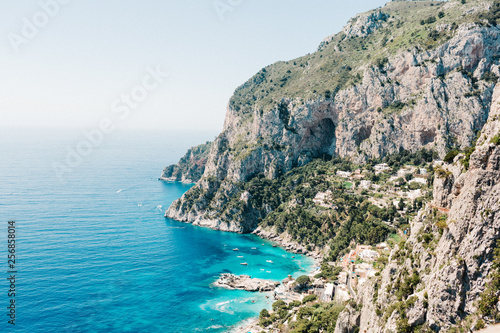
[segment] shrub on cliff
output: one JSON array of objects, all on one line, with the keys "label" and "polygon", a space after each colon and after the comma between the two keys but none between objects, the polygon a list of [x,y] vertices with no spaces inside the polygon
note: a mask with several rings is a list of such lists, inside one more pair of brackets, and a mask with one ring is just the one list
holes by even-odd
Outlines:
[{"label": "shrub on cliff", "polygon": [[305,304],[309,302],[313,301],[317,299],[317,295],[313,294],[311,295],[309,295],[303,298],[305,299],[302,300],[302,304]]},{"label": "shrub on cliff", "polygon": [[444,162],[448,163],[452,163],[454,159],[459,153],[459,151],[455,149],[452,149],[446,154],[443,160]]},{"label": "shrub on cliff", "polygon": [[490,141],[490,143],[492,143],[496,145],[500,145],[500,133],[499,133],[493,137]]}]

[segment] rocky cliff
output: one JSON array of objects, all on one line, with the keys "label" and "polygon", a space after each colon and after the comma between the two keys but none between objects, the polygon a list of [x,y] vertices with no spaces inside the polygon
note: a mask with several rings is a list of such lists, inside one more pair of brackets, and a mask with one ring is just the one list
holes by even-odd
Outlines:
[{"label": "rocky cliff", "polygon": [[[416,218],[411,224],[411,236],[392,252],[387,265],[382,274],[361,288],[353,305],[349,306],[339,317],[335,332],[349,332],[355,327],[359,327],[361,332],[410,332],[417,329],[437,331],[459,329],[467,330],[476,327],[482,313],[478,308],[478,301],[482,299],[484,291],[490,282],[494,252],[500,233],[500,83],[493,91],[489,115],[468,163],[464,163],[467,156],[459,154],[450,165],[437,166],[436,179],[434,185],[434,200]],[[499,290],[494,290],[492,308],[497,306]]]},{"label": "rocky cliff", "polygon": [[[305,165],[314,158],[324,156],[340,156],[361,163],[404,149],[414,151],[426,148],[436,150],[442,158],[451,147],[462,149],[471,145],[488,118],[494,87],[499,75],[500,30],[481,16],[491,7],[492,1],[468,0],[464,5],[460,1],[440,2],[391,2],[381,9],[358,15],[339,33],[324,39],[317,52],[301,58],[268,66],[236,90],[228,105],[223,131],[211,145],[203,175],[196,185],[168,209],[166,216],[179,220],[226,231],[251,232],[274,207],[254,205],[249,192],[243,190],[241,184],[259,175],[273,179],[295,167]],[[172,166],[164,175],[171,177]]]},{"label": "rocky cliff", "polygon": [[172,181],[178,181],[188,183],[194,183],[200,180],[205,170],[206,163],[210,150],[211,142],[207,142],[204,144],[190,148],[177,164],[165,167],[160,178],[161,180]]}]

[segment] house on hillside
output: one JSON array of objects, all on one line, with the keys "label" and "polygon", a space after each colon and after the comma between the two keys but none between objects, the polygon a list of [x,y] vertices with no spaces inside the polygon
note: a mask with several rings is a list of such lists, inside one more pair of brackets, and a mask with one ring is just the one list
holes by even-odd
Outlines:
[{"label": "house on hillside", "polygon": [[336,175],[343,178],[348,178],[350,177],[352,173],[347,171],[340,171],[340,170],[336,172]]},{"label": "house on hillside", "polygon": [[370,249],[364,249],[366,250],[362,250],[359,254],[359,257],[363,260],[368,262],[372,262],[376,260],[379,256],[379,255],[377,252]]},{"label": "house on hillside", "polygon": [[385,171],[390,170],[390,168],[387,163],[381,163],[383,164],[378,164],[374,166],[375,173],[377,174]]},{"label": "house on hillside", "polygon": [[349,253],[344,256],[342,265],[344,270],[348,268],[350,264],[355,262],[357,255],[355,250],[351,250]]},{"label": "house on hillside", "polygon": [[335,287],[333,283],[327,283],[323,297],[323,301],[327,302],[331,302],[333,300],[334,296],[334,287]]}]

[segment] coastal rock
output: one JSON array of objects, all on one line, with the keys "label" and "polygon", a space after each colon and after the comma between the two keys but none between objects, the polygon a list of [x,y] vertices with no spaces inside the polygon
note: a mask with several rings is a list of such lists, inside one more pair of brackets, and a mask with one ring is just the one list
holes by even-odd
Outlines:
[{"label": "coastal rock", "polygon": [[[261,174],[272,180],[295,167],[303,166],[316,157],[332,155],[348,158],[360,164],[371,158],[379,158],[402,149],[414,152],[423,148],[436,150],[442,159],[452,141],[460,148],[468,147],[486,123],[495,83],[490,79],[475,78],[472,73],[498,70],[497,57],[500,52],[499,41],[500,29],[467,23],[450,32],[451,38],[443,44],[431,50],[412,49],[401,51],[379,66],[370,65],[358,68],[363,74],[360,82],[338,91],[334,98],[320,98],[305,100],[287,97],[285,93],[278,104],[268,112],[243,113],[229,103],[223,131],[211,145],[202,179],[184,196],[172,204],[166,213],[167,217],[220,230],[247,233],[254,231],[258,226],[258,222],[270,213],[269,207],[252,205],[252,200],[240,200],[241,204],[236,204],[232,196],[242,197],[241,184]],[[442,207],[451,205],[443,191],[443,197],[435,202]],[[444,179],[441,184],[443,188],[453,188],[452,179]],[[255,78],[244,85],[256,85]]]},{"label": "coastal rock", "polygon": [[267,239],[276,243],[282,248],[289,252],[307,255],[316,259],[323,258],[328,249],[314,250],[310,251],[304,246],[295,241],[292,240],[292,237],[285,232],[281,233],[277,233],[274,228],[265,228],[259,227],[252,233],[262,238]]},{"label": "coastal rock", "polygon": [[[443,172],[447,179],[446,183],[436,178],[434,185],[434,201],[419,213],[411,223],[410,236],[402,249],[397,248],[392,252],[388,263],[380,276],[363,285],[356,301],[359,306],[373,301],[374,293],[362,291],[378,283],[378,297],[373,307],[364,308],[360,313],[360,331],[375,332],[390,332],[403,322],[402,313],[407,318],[405,323],[412,327],[423,325],[435,331],[445,331],[465,320],[468,316],[477,314],[477,301],[489,281],[488,275],[492,267],[493,253],[500,234],[500,207],[499,203],[500,187],[500,147],[494,139],[500,135],[500,84],[495,87],[488,120],[485,125],[474,151],[471,155],[468,170],[464,168],[461,162],[464,157],[457,157],[452,164],[442,166]],[[414,288],[420,292],[408,296],[400,302],[401,306],[398,310],[390,305],[398,302],[394,281],[405,278],[413,274],[418,277],[418,283]],[[343,328],[350,325],[346,318],[347,313],[352,316],[352,309],[340,316],[336,332],[345,332]],[[375,309],[383,312],[392,311],[386,321],[381,320]],[[450,209],[436,209],[439,205]]]},{"label": "coastal rock", "polygon": [[185,155],[180,160],[177,164],[165,167],[160,177],[160,180],[171,181],[178,181],[186,183],[196,183],[201,177],[205,170],[205,166],[212,142],[206,142],[206,143],[189,149]]},{"label": "coastal rock", "polygon": [[224,273],[220,275],[218,280],[214,282],[214,286],[229,289],[236,289],[254,292],[263,292],[272,291],[281,283],[279,282],[255,278],[251,278],[251,276],[245,275],[236,275],[228,273]]}]

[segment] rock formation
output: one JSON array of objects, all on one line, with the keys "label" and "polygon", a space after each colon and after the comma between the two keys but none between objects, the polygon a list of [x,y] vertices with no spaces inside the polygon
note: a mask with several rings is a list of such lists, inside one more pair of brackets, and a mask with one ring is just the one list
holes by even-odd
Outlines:
[{"label": "rock formation", "polygon": [[[477,17],[460,16],[455,13],[463,9],[457,0],[439,5],[447,16],[429,28],[409,19],[418,20],[418,15],[410,11],[404,16],[400,12],[406,2],[390,3],[382,9],[363,14],[352,20],[342,32],[327,39],[316,53],[291,61],[268,66],[243,85],[237,89],[228,106],[223,131],[211,145],[202,179],[184,197],[173,203],[166,213],[168,217],[220,230],[238,232],[252,232],[257,226],[259,221],[269,213],[268,207],[254,207],[244,197],[239,184],[261,174],[272,179],[317,157],[328,155],[344,157],[360,163],[372,158],[379,158],[402,149],[417,151],[423,147],[436,150],[442,158],[451,146],[462,148],[469,147],[487,120],[494,86],[500,73],[498,59],[500,54],[499,29],[482,23]],[[414,36],[425,34],[427,38],[408,42],[413,46],[404,48],[393,39],[408,37],[407,26],[412,26]],[[316,87],[322,80],[334,86],[322,95],[303,86]],[[468,10],[477,11],[487,9],[488,2],[477,1],[467,5]],[[434,14],[436,10],[428,5],[423,7],[421,17]],[[361,59],[352,67],[341,63],[357,57]],[[326,59],[332,59],[333,67]]]},{"label": "rock formation", "polygon": [[[257,205],[251,193],[243,185],[258,177],[265,177],[270,181],[321,156],[336,156],[363,163],[404,149],[413,152],[425,148],[435,150],[442,159],[451,148],[470,152],[458,154],[452,163],[436,163],[433,198],[413,219],[409,238],[393,250],[383,271],[360,287],[355,298],[338,317],[335,332],[346,333],[358,328],[362,332],[410,332],[416,329],[442,331],[476,320],[477,302],[489,281],[496,240],[500,238],[500,86],[498,82],[500,63],[500,30],[496,25],[500,18],[500,2],[489,0],[452,1],[446,2],[391,2],[381,9],[358,15],[339,33],[326,38],[315,53],[287,62],[280,62],[265,68],[236,90],[228,105],[223,131],[210,146],[203,175],[194,187],[168,209],[166,216],[182,221],[221,230],[244,233],[254,231],[263,237],[274,238],[282,236],[258,227],[260,222],[277,208],[266,204]],[[168,168],[164,178],[181,179],[195,178],[180,171],[181,166]],[[223,285],[234,285],[234,276],[225,276]],[[304,247],[292,246],[296,251],[305,252]],[[195,154],[184,159],[198,159]]]},{"label": "rock formation", "polygon": [[172,165],[165,167],[160,178],[161,180],[170,181],[178,181],[186,183],[194,183],[199,181],[205,170],[206,163],[212,142],[206,142],[206,143],[189,149],[176,165]]},{"label": "rock formation", "polygon": [[229,289],[237,289],[255,292],[273,291],[280,283],[275,281],[259,279],[257,278],[251,278],[251,276],[245,275],[236,275],[228,273],[222,273],[217,281],[214,282],[214,286]]},{"label": "rock formation", "polygon": [[[477,301],[488,283],[488,275],[491,269],[493,253],[500,235],[500,84],[497,84],[494,90],[488,119],[482,130],[474,151],[470,157],[468,171],[462,162],[466,157],[462,154],[458,155],[452,164],[439,167],[442,171],[437,174],[434,186],[434,200],[416,218],[411,224],[411,236],[401,248],[392,251],[389,262],[380,277],[363,287],[356,300],[362,310],[348,307],[339,318],[335,332],[341,333],[350,331],[353,327],[358,326],[361,332],[390,332],[409,327],[423,326],[435,331],[446,330],[466,320],[470,315],[477,314]],[[398,285],[405,284],[413,276],[417,277],[411,290],[402,296]]]}]

